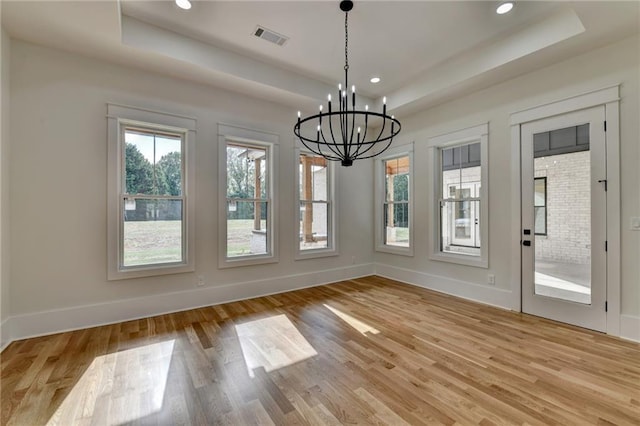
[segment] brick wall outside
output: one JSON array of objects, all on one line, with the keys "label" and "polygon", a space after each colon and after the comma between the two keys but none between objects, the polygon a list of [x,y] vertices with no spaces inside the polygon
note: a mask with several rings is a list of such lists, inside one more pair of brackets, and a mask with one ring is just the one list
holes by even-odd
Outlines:
[{"label": "brick wall outside", "polygon": [[590,151],[585,151],[566,154],[537,158],[534,163],[535,177],[547,177],[547,236],[536,235],[535,240],[536,259],[579,264],[589,264],[591,247],[590,198]]}]

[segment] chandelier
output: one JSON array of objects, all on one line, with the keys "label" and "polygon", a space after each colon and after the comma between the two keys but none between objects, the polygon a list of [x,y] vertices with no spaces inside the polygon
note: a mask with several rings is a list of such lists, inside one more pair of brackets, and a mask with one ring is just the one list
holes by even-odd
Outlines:
[{"label": "chandelier", "polygon": [[[383,100],[383,106],[382,113],[370,111],[366,104],[363,111],[356,106],[356,99],[355,86],[351,86],[351,96],[348,95],[348,13],[353,7],[353,2],[349,0],[341,0],[340,9],[345,12],[345,41],[344,90],[342,84],[338,85],[337,108],[332,107],[332,101],[331,94],[328,95],[327,110],[323,112],[323,105],[320,105],[318,114],[302,118],[299,110],[297,122],[294,127],[294,133],[300,140],[305,147],[315,154],[332,161],[340,161],[343,166],[351,166],[354,160],[370,158],[380,154],[390,147],[394,137],[401,131],[401,125],[399,121],[386,113],[386,96]],[[368,134],[368,128],[380,129],[372,135]]]}]

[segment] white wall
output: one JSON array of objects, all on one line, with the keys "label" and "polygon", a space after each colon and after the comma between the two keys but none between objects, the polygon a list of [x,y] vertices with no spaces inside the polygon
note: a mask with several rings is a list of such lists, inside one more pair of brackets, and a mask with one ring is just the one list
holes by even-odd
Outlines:
[{"label": "white wall", "polygon": [[[3,29],[0,29],[0,111],[1,118],[0,123],[0,351],[4,348],[10,338],[7,332],[6,321],[9,316],[9,238],[10,234],[9,213],[9,132],[10,90],[9,84],[10,80],[10,39]],[[0,20],[2,6],[0,2]]]},{"label": "white wall", "polygon": [[[415,141],[415,180],[417,190],[415,196],[415,254],[413,258],[376,252],[377,271],[383,274],[404,279],[422,285],[466,297],[512,308],[510,273],[510,253],[512,240],[520,236],[511,234],[511,138],[509,126],[510,114],[525,109],[620,83],[621,155],[622,285],[621,313],[640,324],[640,233],[630,231],[630,217],[640,215],[639,130],[639,37],[633,37],[548,67],[407,117],[400,117],[403,128],[398,144]],[[476,125],[489,121],[489,270],[427,260],[427,243],[432,236],[431,230],[426,228],[427,207],[424,194],[419,191],[432,179],[432,165],[426,163],[427,154],[426,143],[430,137]],[[495,274],[496,286],[487,285],[488,273]]]},{"label": "white wall", "polygon": [[[340,203],[340,257],[294,261],[294,245],[298,231],[294,218],[294,169],[298,164],[294,154],[292,130],[296,111],[275,104],[218,89],[126,68],[14,40],[11,51],[11,198],[11,326],[14,338],[210,304],[373,273],[370,211],[360,208],[372,204],[372,192],[367,190],[373,162],[366,161],[338,171],[338,195]],[[106,200],[107,175],[106,102],[111,102],[169,112],[197,118],[196,167],[196,273],[109,282],[106,278]],[[278,182],[279,186],[280,261],[276,264],[218,270],[217,183],[217,125],[219,121],[280,134]],[[205,276],[205,288],[195,288],[198,275]]]},{"label": "white wall", "polygon": [[[2,207],[10,194],[11,235],[10,308],[8,324],[15,338],[165,312],[373,273],[375,260],[377,272],[488,303],[511,308],[510,258],[511,174],[509,113],[621,82],[622,266],[622,312],[633,328],[640,313],[640,233],[629,231],[629,217],[640,215],[638,127],[638,38],[631,38],[402,119],[404,129],[396,145],[415,141],[415,257],[408,257],[372,252],[373,238],[372,190],[373,161],[362,161],[349,168],[338,167],[337,189],[340,206],[340,257],[294,261],[294,246],[298,230],[294,220],[294,158],[292,127],[296,111],[272,103],[205,86],[135,70],[15,40],[11,42],[10,64],[11,118],[11,168],[8,182],[3,176]],[[197,232],[196,273],[110,282],[106,280],[106,102],[119,103],[197,117],[198,123],[196,175]],[[217,265],[217,122],[234,124],[280,134],[279,184],[280,264],[218,270]],[[489,214],[490,266],[488,270],[427,260],[427,242],[432,233],[426,226],[426,198],[420,192],[431,179],[431,165],[425,164],[427,138],[489,121]],[[485,285],[488,272],[496,275],[496,286]],[[196,276],[205,276],[206,287],[196,288]],[[6,140],[3,132],[3,159]]]}]

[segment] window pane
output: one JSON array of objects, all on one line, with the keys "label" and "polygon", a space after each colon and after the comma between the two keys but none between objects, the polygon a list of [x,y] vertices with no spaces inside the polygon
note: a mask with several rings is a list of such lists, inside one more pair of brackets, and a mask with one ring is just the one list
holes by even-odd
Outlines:
[{"label": "window pane", "polygon": [[547,235],[546,224],[547,219],[546,216],[547,211],[546,206],[546,199],[547,181],[546,177],[539,177],[534,179],[534,233],[537,235]]},{"label": "window pane", "polygon": [[463,169],[447,170],[442,173],[443,191],[443,198],[447,199],[458,199],[475,198],[480,196],[481,166],[476,166]]},{"label": "window pane", "polygon": [[534,207],[534,221],[535,226],[534,231],[536,235],[547,235],[546,224],[546,207]]},{"label": "window pane", "polygon": [[385,201],[409,201],[409,157],[406,156],[384,161],[385,173]]},{"label": "window pane", "polygon": [[538,207],[542,207],[546,205],[546,178],[534,178],[534,206]]},{"label": "window pane", "polygon": [[384,244],[394,246],[409,247],[410,243],[409,234],[409,204],[405,202],[403,203],[385,203],[384,206]]},{"label": "window pane", "polygon": [[307,250],[324,248],[328,248],[328,229],[329,225],[328,218],[328,205],[324,203],[300,202],[300,224],[299,228],[300,236],[300,250]]},{"label": "window pane", "polygon": [[267,163],[266,148],[260,148],[235,145],[231,144],[227,146],[227,198],[267,198]]},{"label": "window pane", "polygon": [[182,262],[183,258],[182,244],[183,240],[183,221],[182,200],[125,199],[123,215],[124,219],[123,252],[123,267],[165,263]]},{"label": "window pane", "polygon": [[480,201],[443,201],[441,209],[441,250],[444,252],[459,253],[478,256],[480,253],[480,219],[479,215],[480,211]]},{"label": "window pane", "polygon": [[267,224],[268,202],[238,201],[228,201],[227,206],[227,257],[233,257],[266,254],[268,253],[269,239]]},{"label": "window pane", "polygon": [[158,192],[159,195],[182,196],[182,167],[181,138],[162,136],[156,136],[156,142],[155,159],[156,157],[155,169]]},{"label": "window pane", "polygon": [[[480,163],[481,159],[480,148],[480,143],[476,142],[471,144],[441,150],[442,198],[454,198],[458,199],[470,197],[479,197],[480,195],[481,168]],[[466,192],[465,189],[471,189]]]},{"label": "window pane", "polygon": [[328,180],[327,167],[327,160],[322,157],[305,154],[301,154],[299,167],[300,185],[300,200],[313,201],[327,201]]},{"label": "window pane", "polygon": [[182,138],[178,136],[159,134],[136,129],[126,129],[125,134],[125,192],[129,194],[162,195],[182,196]]}]

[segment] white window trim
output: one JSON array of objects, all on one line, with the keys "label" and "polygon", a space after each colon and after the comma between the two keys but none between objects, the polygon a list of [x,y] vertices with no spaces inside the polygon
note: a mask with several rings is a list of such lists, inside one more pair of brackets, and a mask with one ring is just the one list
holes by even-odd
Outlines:
[{"label": "white window trim", "polygon": [[[407,256],[414,256],[414,173],[414,143],[412,143],[394,147],[375,159],[375,189],[374,193],[375,205],[374,218],[375,230],[374,234],[375,238],[375,250],[378,252]],[[384,228],[384,221],[383,208],[385,201],[385,179],[384,162],[391,159],[399,158],[399,157],[409,156],[409,243],[409,247],[404,247],[389,245],[385,244],[383,232]]]},{"label": "white window trim", "polygon": [[[218,199],[218,268],[226,268],[274,263],[279,262],[278,251],[278,207],[277,188],[275,171],[278,170],[278,151],[279,135],[223,123],[218,123],[218,174],[219,178]],[[227,249],[227,178],[226,151],[228,141],[251,145],[267,149],[269,158],[268,165],[268,176],[267,185],[269,189],[268,208],[267,213],[270,235],[268,253],[230,258],[226,257]]]},{"label": "white window trim", "polygon": [[[191,272],[195,270],[195,151],[196,119],[175,114],[116,104],[107,104],[107,139],[108,143],[107,154],[108,159],[107,212],[107,280],[115,280]],[[139,125],[147,128],[175,132],[183,135],[184,183],[183,229],[185,233],[184,252],[184,261],[178,264],[143,265],[139,267],[121,267],[123,227],[121,211],[123,161],[124,153],[122,139],[122,129],[123,125]]]},{"label": "white window trim", "polygon": [[303,250],[300,249],[299,232],[300,232],[299,225],[301,220],[300,213],[300,182],[301,178],[299,170],[300,154],[318,155],[306,150],[296,147],[294,150],[295,179],[294,186],[294,199],[295,203],[294,224],[294,236],[295,260],[300,260],[317,258],[335,256],[339,255],[337,235],[339,235],[337,229],[338,225],[337,216],[337,198],[335,195],[335,190],[336,186],[335,181],[336,173],[335,161],[327,161],[327,175],[328,179],[327,190],[328,224],[329,229],[327,235],[328,243],[328,247],[324,248]]},{"label": "white window trim", "polygon": [[[428,159],[427,164],[432,164],[433,174],[433,185],[428,187],[428,201],[430,214],[429,219],[429,227],[432,231],[433,236],[428,247],[428,254],[430,259],[470,266],[488,268],[489,238],[489,218],[488,214],[489,190],[488,131],[488,123],[483,124],[433,137],[428,140]],[[481,154],[480,227],[481,239],[480,256],[441,252],[440,248],[441,228],[439,202],[441,187],[441,162],[440,149],[466,144],[474,142],[481,142]]]}]

